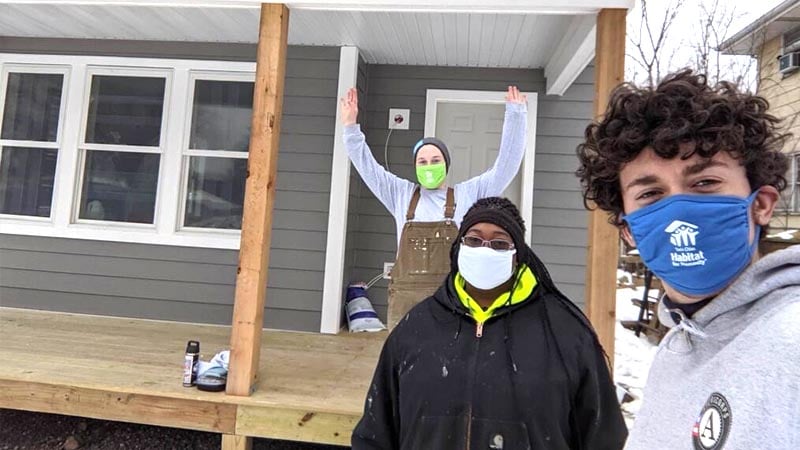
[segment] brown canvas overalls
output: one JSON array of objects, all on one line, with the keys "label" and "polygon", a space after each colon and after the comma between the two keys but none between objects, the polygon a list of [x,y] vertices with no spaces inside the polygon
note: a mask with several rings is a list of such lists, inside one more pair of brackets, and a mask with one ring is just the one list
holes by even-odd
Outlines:
[{"label": "brown canvas overalls", "polygon": [[445,220],[434,222],[412,222],[420,196],[420,186],[417,186],[411,200],[398,246],[398,255],[391,273],[389,288],[387,324],[390,330],[399,322],[412,307],[434,293],[450,270],[450,249],[458,234],[458,228],[453,220],[455,209],[454,192],[453,188],[448,188],[444,214]]}]

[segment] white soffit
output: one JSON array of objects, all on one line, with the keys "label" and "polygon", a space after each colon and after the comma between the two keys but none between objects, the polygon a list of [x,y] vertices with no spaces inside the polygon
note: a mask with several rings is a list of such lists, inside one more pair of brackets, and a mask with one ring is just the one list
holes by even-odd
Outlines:
[{"label": "white soffit", "polygon": [[[560,0],[556,2],[549,0],[355,0],[290,0],[281,2],[292,10],[307,9],[340,10],[373,11],[401,11],[428,12],[432,11],[456,13],[461,12],[534,14],[571,14],[594,13],[604,8],[620,8],[629,9],[633,7],[635,0]],[[104,5],[156,6],[178,6],[224,8],[258,8],[263,0],[58,0],[0,0],[0,3],[39,4]]]},{"label": "white soffit", "polygon": [[[307,45],[339,45],[343,43],[357,46],[366,62],[381,64],[521,68],[539,68],[546,64],[558,41],[552,37],[561,35],[571,16],[538,15],[478,14],[338,11],[315,11],[303,10],[294,15],[290,21],[290,42]],[[325,29],[326,22],[340,24],[334,29]]]},{"label": "white soffit", "polygon": [[562,36],[557,48],[545,67],[545,76],[547,80],[546,94],[551,95],[562,95],[594,57],[595,53],[596,15],[573,16],[566,32]]},{"label": "white soffit", "polygon": [[[319,0],[313,1],[284,2],[290,9],[289,41],[290,45],[356,46],[367,63],[502,68],[548,68],[548,92],[562,93],[586,65],[593,55],[594,30],[586,24],[594,22],[595,13],[602,8],[629,8],[634,0],[577,0],[556,2],[540,0],[393,0],[364,0],[357,2]],[[257,41],[260,3],[252,0],[147,0],[143,1],[101,0],[19,0],[0,4],[0,36],[193,42],[253,43]]]}]

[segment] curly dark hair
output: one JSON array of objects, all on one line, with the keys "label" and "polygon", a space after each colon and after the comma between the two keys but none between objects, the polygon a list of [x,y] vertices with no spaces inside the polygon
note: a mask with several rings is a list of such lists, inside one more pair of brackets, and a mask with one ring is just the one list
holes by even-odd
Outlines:
[{"label": "curly dark hair", "polygon": [[[753,191],[765,185],[771,185],[780,191],[786,187],[787,157],[780,151],[787,136],[778,130],[780,120],[767,112],[769,105],[765,98],[740,91],[735,84],[723,81],[711,87],[706,77],[686,69],[668,76],[654,88],[641,88],[628,83],[618,86],[612,93],[605,115],[600,122],[591,123],[585,130],[585,141],[576,148],[581,167],[575,172],[581,181],[584,203],[587,209],[592,209],[591,202],[601,209],[609,212],[609,221],[617,226],[624,210],[619,175],[624,165],[637,157],[646,148],[650,146],[659,157],[670,159],[677,157],[688,159],[696,153],[704,158],[710,158],[720,151],[726,151],[745,167],[748,180]],[[693,148],[687,152],[683,144],[693,144]]]}]

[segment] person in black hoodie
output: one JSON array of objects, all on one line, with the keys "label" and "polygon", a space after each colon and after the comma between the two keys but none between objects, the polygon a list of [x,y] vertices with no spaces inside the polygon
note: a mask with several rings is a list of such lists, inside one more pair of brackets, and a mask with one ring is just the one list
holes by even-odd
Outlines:
[{"label": "person in black hoodie", "polygon": [[524,223],[516,207],[505,198],[491,197],[477,201],[465,215],[451,253],[451,271],[435,294],[413,308],[399,323],[386,340],[366,399],[364,413],[352,435],[352,449],[547,449],[602,450],[623,448],[627,433],[603,351],[595,333],[584,314],[556,288],[546,268],[524,241]]}]

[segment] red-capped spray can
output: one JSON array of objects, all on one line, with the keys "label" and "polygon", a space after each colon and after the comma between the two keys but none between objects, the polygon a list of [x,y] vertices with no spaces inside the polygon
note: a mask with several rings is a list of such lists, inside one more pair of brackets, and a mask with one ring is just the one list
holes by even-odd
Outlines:
[{"label": "red-capped spray can", "polygon": [[200,343],[197,341],[188,341],[185,354],[183,372],[183,387],[191,387],[195,385],[200,351]]}]

